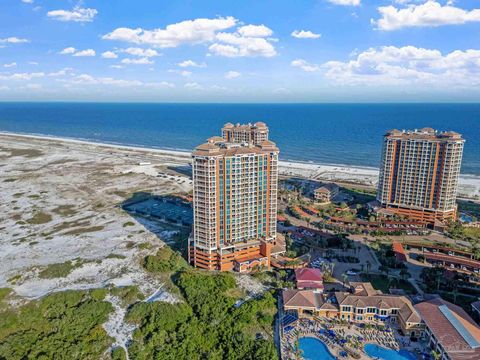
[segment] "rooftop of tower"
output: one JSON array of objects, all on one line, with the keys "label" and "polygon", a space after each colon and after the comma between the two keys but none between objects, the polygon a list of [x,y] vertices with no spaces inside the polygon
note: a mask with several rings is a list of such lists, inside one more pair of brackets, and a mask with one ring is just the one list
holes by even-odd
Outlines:
[{"label": "rooftop of tower", "polygon": [[229,142],[221,137],[215,136],[210,138],[204,143],[196,147],[192,154],[195,156],[210,156],[217,155],[232,156],[246,154],[255,154],[277,152],[279,151],[274,142],[267,140],[263,141],[259,144],[255,145],[251,143],[235,143]]},{"label": "rooftop of tower", "polygon": [[264,130],[268,130],[268,129],[267,125],[263,122],[257,122],[253,124],[252,123],[244,124],[236,123],[235,125],[229,122],[223,126],[223,129],[243,129],[247,130],[254,129]]},{"label": "rooftop of tower", "polygon": [[461,134],[451,131],[447,131],[441,132],[436,130],[432,128],[425,127],[425,128],[410,130],[402,130],[394,129],[387,131],[385,136],[388,138],[414,139],[423,140],[436,140],[440,141],[443,140],[447,140],[464,141]]}]

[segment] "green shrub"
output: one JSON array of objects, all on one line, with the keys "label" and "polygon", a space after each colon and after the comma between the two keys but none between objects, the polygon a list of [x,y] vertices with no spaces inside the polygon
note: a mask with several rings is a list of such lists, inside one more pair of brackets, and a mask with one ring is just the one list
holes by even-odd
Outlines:
[{"label": "green shrub", "polygon": [[[131,359],[163,359],[168,360],[189,359],[193,360],[208,359],[218,360],[225,359],[237,360],[245,359],[268,360],[278,358],[272,338],[273,332],[272,324],[276,310],[275,299],[271,293],[266,293],[263,298],[250,300],[238,307],[233,306],[237,299],[229,295],[236,287],[235,279],[231,273],[207,274],[196,271],[184,271],[174,277],[175,284],[179,287],[185,299],[185,303],[171,304],[162,302],[138,303],[131,307],[125,319],[137,325],[137,329],[134,333],[133,340],[128,349]],[[257,333],[264,333],[266,328],[268,340],[257,338]]]},{"label": "green shrub", "polygon": [[100,359],[111,344],[111,340],[101,325],[106,321],[112,308],[110,303],[95,300],[87,291],[66,291],[48,295],[40,300],[31,302],[19,308],[6,310],[1,313],[0,330],[0,359],[18,360],[29,359],[93,359]]},{"label": "green shrub", "polygon": [[110,294],[114,296],[116,296],[120,298],[122,302],[122,304],[126,306],[144,298],[144,296],[137,286],[124,286],[122,287],[115,287],[110,290]]},{"label": "green shrub", "polygon": [[162,247],[164,248],[159,249],[156,255],[149,255],[145,257],[143,265],[146,270],[150,272],[175,272],[184,268],[188,266],[186,262],[183,258],[179,253],[175,252],[167,246]]}]

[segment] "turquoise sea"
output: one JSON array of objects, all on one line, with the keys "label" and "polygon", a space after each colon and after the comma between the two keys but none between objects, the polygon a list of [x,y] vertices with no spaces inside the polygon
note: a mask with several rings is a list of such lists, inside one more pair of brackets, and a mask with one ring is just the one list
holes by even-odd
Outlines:
[{"label": "turquoise sea", "polygon": [[466,139],[462,170],[463,174],[480,175],[480,104],[187,104],[97,103],[0,103],[0,131],[56,136],[119,144],[189,151],[212,135],[219,134],[221,126],[226,122],[248,122],[265,121],[270,128],[271,138],[281,148],[281,159],[339,165],[378,167],[383,133],[392,128],[407,129],[431,127],[441,130],[452,130],[462,133]]}]

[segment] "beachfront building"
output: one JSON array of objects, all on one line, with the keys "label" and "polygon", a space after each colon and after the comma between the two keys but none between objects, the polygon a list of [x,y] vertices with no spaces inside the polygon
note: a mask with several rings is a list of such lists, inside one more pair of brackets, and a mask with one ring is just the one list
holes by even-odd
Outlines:
[{"label": "beachfront building", "polygon": [[442,360],[457,360],[480,359],[480,328],[462,308],[446,301],[440,298],[436,298],[416,305],[414,306],[422,318],[425,325],[424,335],[429,343],[430,348],[440,354]]},{"label": "beachfront building", "polygon": [[358,285],[355,286],[358,291],[354,293],[348,292],[336,292],[329,294],[324,294],[311,290],[283,290],[283,303],[284,311],[288,313],[292,312],[295,316],[300,318],[304,317],[311,318],[315,317],[337,319],[357,323],[379,323],[383,322],[396,323],[404,335],[417,338],[421,336],[424,326],[419,315],[408,298],[404,296],[391,295],[383,294],[375,290],[370,290],[370,286],[363,287]]},{"label": "beachfront building", "polygon": [[430,128],[424,128],[419,130],[408,131],[390,130],[384,137],[380,174],[378,188],[377,199],[383,207],[392,213],[404,216],[433,225],[456,219],[456,197],[463,150],[464,140],[460,134],[453,132],[438,132]]},{"label": "beachfront building", "polygon": [[268,140],[268,128],[262,122],[254,125],[236,125],[226,124],[223,129],[223,137],[211,137],[207,142],[197,147],[192,154],[194,227],[189,240],[189,260],[194,266],[210,270],[234,270],[245,272],[257,267],[269,267],[271,249],[276,239],[276,228],[278,177],[278,149],[274,143]]},{"label": "beachfront building", "polygon": [[335,184],[331,183],[333,184],[327,184],[320,187],[314,190],[314,200],[321,203],[326,203],[331,202],[334,197],[338,195],[339,191],[339,186]]}]

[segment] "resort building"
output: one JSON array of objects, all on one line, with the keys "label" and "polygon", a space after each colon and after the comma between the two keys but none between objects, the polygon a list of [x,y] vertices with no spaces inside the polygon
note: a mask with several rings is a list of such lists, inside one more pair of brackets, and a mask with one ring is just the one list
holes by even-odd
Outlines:
[{"label": "resort building", "polygon": [[372,288],[365,286],[359,289],[358,283],[354,288],[358,290],[356,293],[342,292],[336,292],[329,294],[324,294],[310,290],[284,290],[283,295],[283,304],[285,312],[292,312],[300,318],[305,317],[315,317],[334,318],[350,322],[365,323],[373,323],[384,322],[397,323],[404,335],[417,338],[421,336],[424,326],[418,313],[413,306],[409,299],[404,296],[390,295],[382,294]]},{"label": "resort building", "polygon": [[211,270],[235,270],[243,272],[259,266],[270,267],[270,252],[276,238],[276,229],[278,178],[278,149],[274,143],[268,140],[268,129],[262,122],[254,125],[236,125],[226,124],[223,129],[223,137],[212,137],[205,143],[197,147],[192,154],[194,226],[189,241],[189,260],[194,266]]},{"label": "resort building", "polygon": [[440,298],[437,298],[414,305],[422,318],[425,325],[424,335],[427,339],[432,350],[440,354],[442,360],[455,360],[480,359],[480,328],[463,309]]},{"label": "resort building", "polygon": [[331,202],[334,197],[338,195],[339,191],[339,186],[335,184],[331,183],[333,184],[327,184],[318,188],[314,190],[314,200],[318,202],[325,203]]},{"label": "resort building", "polygon": [[318,292],[322,292],[324,288],[323,281],[323,277],[322,273],[319,269],[313,268],[299,268],[301,269],[295,269],[296,285],[297,289],[308,289],[315,290]]},{"label": "resort building", "polygon": [[437,222],[441,223],[456,219],[456,197],[464,144],[464,140],[460,134],[453,132],[438,132],[430,128],[425,128],[418,130],[408,131],[390,130],[384,137],[380,174],[378,188],[377,199],[384,208],[395,214],[404,216],[427,223],[432,226]]}]

